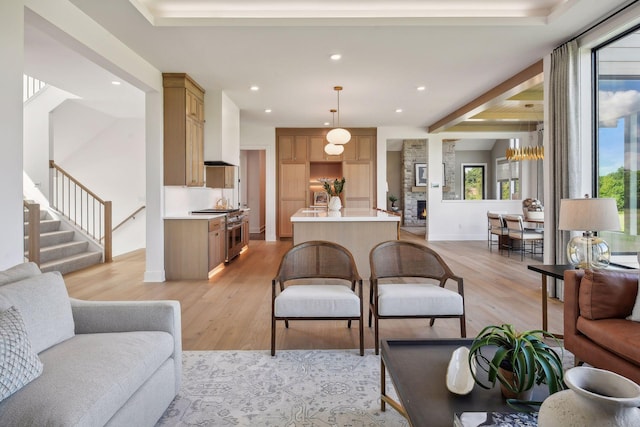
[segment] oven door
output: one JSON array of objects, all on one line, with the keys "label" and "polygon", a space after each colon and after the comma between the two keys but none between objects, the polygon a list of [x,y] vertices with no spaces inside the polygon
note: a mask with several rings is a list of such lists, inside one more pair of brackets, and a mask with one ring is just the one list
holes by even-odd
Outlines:
[{"label": "oven door", "polygon": [[242,232],[242,221],[238,222],[232,222],[227,224],[227,231],[226,235],[227,239],[227,263],[241,252],[243,239]]}]

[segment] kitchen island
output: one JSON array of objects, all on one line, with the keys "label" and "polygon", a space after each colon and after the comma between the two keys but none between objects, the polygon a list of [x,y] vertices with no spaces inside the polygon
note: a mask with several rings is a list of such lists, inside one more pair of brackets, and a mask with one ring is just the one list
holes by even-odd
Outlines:
[{"label": "kitchen island", "polygon": [[345,247],[352,253],[359,273],[363,280],[368,280],[370,276],[369,253],[372,248],[379,243],[390,240],[397,240],[398,236],[401,217],[395,214],[373,209],[345,208],[338,211],[328,211],[324,209],[312,209],[304,208],[298,210],[291,218],[293,229],[293,245],[307,241],[316,240],[332,241]]}]

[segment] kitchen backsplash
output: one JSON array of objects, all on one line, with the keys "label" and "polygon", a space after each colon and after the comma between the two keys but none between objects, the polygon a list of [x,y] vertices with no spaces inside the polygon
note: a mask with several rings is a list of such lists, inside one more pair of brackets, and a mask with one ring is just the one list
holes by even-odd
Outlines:
[{"label": "kitchen backsplash", "polygon": [[218,200],[223,197],[227,199],[231,206],[237,206],[236,194],[234,189],[216,189],[204,187],[164,186],[164,216],[176,216],[185,215],[194,210],[213,208]]}]

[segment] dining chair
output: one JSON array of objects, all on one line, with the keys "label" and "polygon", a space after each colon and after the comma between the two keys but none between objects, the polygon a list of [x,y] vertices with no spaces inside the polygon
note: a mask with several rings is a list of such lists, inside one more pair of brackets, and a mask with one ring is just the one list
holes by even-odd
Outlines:
[{"label": "dining chair", "polygon": [[[430,326],[433,326],[436,318],[458,318],[460,322],[460,336],[466,338],[466,325],[464,305],[463,278],[455,275],[440,256],[430,248],[414,242],[394,240],[380,243],[370,251],[371,280],[369,314],[369,328],[374,318],[375,352],[379,354],[379,319],[430,318]],[[449,280],[457,284],[455,291],[444,287]]]},{"label": "dining chair", "polygon": [[[500,252],[507,246],[508,234],[508,230],[505,224],[502,213],[487,211],[488,225],[488,245],[491,252],[493,245],[498,245]],[[497,241],[493,238],[497,235]]]},{"label": "dining chair", "polygon": [[358,273],[353,256],[347,249],[336,243],[325,241],[307,241],[294,246],[286,252],[282,259],[276,276],[272,281],[272,316],[271,339],[271,355],[275,356],[276,332],[276,320],[284,320],[287,329],[290,321],[296,320],[347,320],[349,329],[353,320],[358,320],[359,326],[360,356],[364,355],[363,322],[362,280]]},{"label": "dining chair", "polygon": [[521,255],[521,260],[523,260],[526,248],[528,242],[531,248],[529,252],[533,255],[537,253],[535,251],[536,247],[541,247],[541,255],[543,252],[543,242],[544,237],[542,232],[533,229],[525,228],[522,216],[518,215],[507,215],[504,217],[508,231],[508,236],[510,240],[509,253],[515,249],[515,243],[519,243],[519,248]]}]

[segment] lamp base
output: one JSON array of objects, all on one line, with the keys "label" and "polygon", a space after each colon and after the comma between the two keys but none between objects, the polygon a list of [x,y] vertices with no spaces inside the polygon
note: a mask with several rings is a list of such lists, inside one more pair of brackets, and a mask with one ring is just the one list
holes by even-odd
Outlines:
[{"label": "lamp base", "polygon": [[607,268],[610,263],[610,249],[608,244],[602,238],[595,236],[589,231],[580,236],[573,237],[567,245],[567,255],[569,263],[581,269],[600,269]]}]

